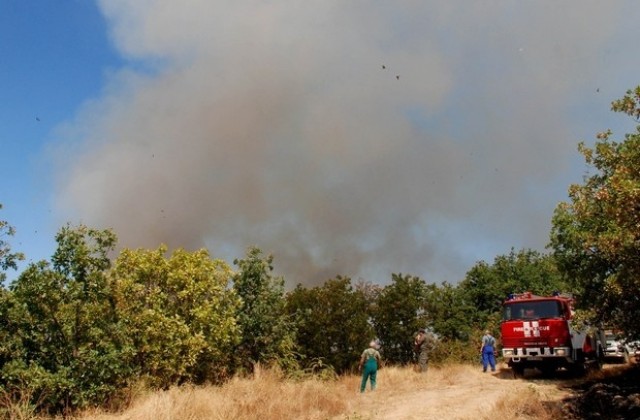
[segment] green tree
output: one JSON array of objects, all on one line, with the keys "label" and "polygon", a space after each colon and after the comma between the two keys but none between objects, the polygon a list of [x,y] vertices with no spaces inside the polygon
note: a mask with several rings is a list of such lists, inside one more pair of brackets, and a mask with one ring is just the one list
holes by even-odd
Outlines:
[{"label": "green tree", "polygon": [[2,366],[0,372],[5,390],[18,392],[25,387],[43,398],[45,408],[56,410],[68,407],[79,407],[91,403],[101,403],[125,386],[132,375],[127,362],[128,347],[125,338],[115,326],[115,310],[109,298],[109,288],[105,271],[110,265],[107,255],[115,244],[115,236],[112,232],[95,230],[82,226],[75,228],[67,226],[56,235],[58,246],[53,258],[53,266],[43,261],[29,265],[3,296],[1,310],[5,326],[3,333],[10,335],[2,348]]},{"label": "green tree", "polygon": [[241,301],[236,312],[236,319],[242,334],[241,340],[234,353],[242,367],[251,371],[255,363],[262,363],[266,364],[277,363],[281,366],[287,368],[293,367],[295,360],[294,347],[295,343],[294,334],[294,326],[285,310],[284,287],[284,279],[280,277],[273,277],[273,256],[262,257],[262,250],[252,246],[247,252],[246,258],[233,260],[240,270],[233,277],[233,287]]},{"label": "green tree", "polygon": [[470,315],[474,313],[475,309],[468,300],[466,295],[463,289],[451,285],[446,282],[439,286],[433,285],[427,285],[426,302],[427,313],[435,333],[444,340],[457,340],[468,341],[473,327]]},{"label": "green tree", "polygon": [[483,261],[479,262],[468,271],[464,279],[458,286],[466,297],[466,302],[476,309],[470,314],[470,323],[481,329],[498,327],[495,325],[486,325],[498,323],[498,315],[501,311],[502,303],[509,294],[529,291],[541,295],[549,295],[554,291],[569,292],[568,287],[557,267],[554,257],[528,249],[524,249],[517,252],[512,248],[509,254],[496,256],[492,265]]},{"label": "green tree", "polygon": [[[7,241],[7,238],[15,235],[15,228],[6,221],[4,220],[0,220],[0,271],[0,285],[2,285],[6,278],[6,274],[1,271],[5,271],[10,268],[17,269],[17,262],[24,259],[24,254],[17,252],[12,252],[10,245]],[[0,204],[0,209],[2,209],[2,204]]]},{"label": "green tree", "polygon": [[430,320],[427,308],[427,284],[421,279],[412,275],[392,274],[392,283],[384,287],[379,295],[372,319],[375,330],[382,341],[385,359],[397,363],[409,363],[413,357],[413,335],[421,328],[426,327]]},{"label": "green tree", "polygon": [[113,251],[117,242],[117,236],[110,230],[98,230],[82,225],[75,227],[68,225],[60,230],[56,236],[57,247],[52,259],[53,266],[59,273],[82,284],[83,291],[87,291],[99,283],[105,283],[104,271],[111,267],[109,253]]},{"label": "green tree", "polygon": [[287,311],[295,318],[297,326],[297,341],[300,352],[308,363],[321,358],[338,372],[344,372],[357,365],[361,353],[373,336],[373,330],[368,320],[368,303],[362,291],[354,289],[349,278],[339,276],[335,279],[330,279],[321,286],[309,289],[299,285],[287,295]]},{"label": "green tree", "polygon": [[[574,184],[569,187],[569,202],[561,202],[556,209],[552,221],[551,246],[562,270],[570,280],[578,293],[578,305],[591,315],[592,321],[605,323],[620,329],[635,337],[640,337],[640,304],[637,297],[640,292],[640,125],[635,132],[626,135],[624,141],[611,141],[612,131],[598,134],[594,147],[588,147],[581,143],[578,149],[593,172],[585,177],[582,184]],[[612,111],[628,114],[637,122],[640,118],[640,85],[633,90],[629,90],[623,98],[612,103]]]},{"label": "green tree", "polygon": [[211,259],[207,250],[190,252],[180,249],[173,252],[169,258],[165,257],[166,247],[162,246],[156,250],[123,250],[117,258],[111,274],[113,293],[119,323],[131,341],[134,350],[133,363],[137,371],[153,385],[163,387],[187,381],[201,382],[206,380],[218,381],[227,377],[232,360],[232,353],[240,337],[234,314],[240,303],[234,290],[228,287],[232,274],[231,269],[224,261]]}]

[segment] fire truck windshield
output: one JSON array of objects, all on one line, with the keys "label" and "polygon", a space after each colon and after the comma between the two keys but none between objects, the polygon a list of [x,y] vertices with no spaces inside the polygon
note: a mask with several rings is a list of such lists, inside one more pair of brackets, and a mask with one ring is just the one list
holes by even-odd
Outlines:
[{"label": "fire truck windshield", "polygon": [[514,301],[505,303],[503,311],[503,320],[537,319],[544,318],[551,318],[562,317],[562,309],[559,301],[553,300],[542,300],[538,301]]}]

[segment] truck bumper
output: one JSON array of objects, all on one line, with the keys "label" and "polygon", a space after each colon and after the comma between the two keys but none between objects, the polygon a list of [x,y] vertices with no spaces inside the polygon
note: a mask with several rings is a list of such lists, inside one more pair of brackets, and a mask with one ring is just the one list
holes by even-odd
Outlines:
[{"label": "truck bumper", "polygon": [[501,351],[509,367],[520,370],[527,368],[537,368],[544,369],[549,368],[554,369],[562,367],[568,367],[572,365],[571,349],[568,347],[558,347],[554,348],[548,347],[530,347],[526,348],[505,348]]},{"label": "truck bumper", "polygon": [[556,358],[560,357],[562,358],[571,356],[571,349],[568,347],[526,347],[524,348],[503,348],[502,354],[505,359],[514,359],[521,360],[523,359],[540,360],[544,358]]}]

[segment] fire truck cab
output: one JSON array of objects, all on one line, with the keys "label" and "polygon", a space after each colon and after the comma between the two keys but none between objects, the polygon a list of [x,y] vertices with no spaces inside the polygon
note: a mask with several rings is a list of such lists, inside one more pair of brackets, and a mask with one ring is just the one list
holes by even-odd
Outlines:
[{"label": "fire truck cab", "polygon": [[537,368],[547,375],[559,368],[566,368],[581,373],[589,366],[600,366],[603,354],[603,334],[593,328],[583,328],[579,330],[572,325],[573,308],[573,300],[571,296],[555,293],[551,296],[538,296],[528,292],[519,294],[511,294],[503,304],[503,316],[501,324],[502,355],[516,374],[522,374],[526,368]]}]

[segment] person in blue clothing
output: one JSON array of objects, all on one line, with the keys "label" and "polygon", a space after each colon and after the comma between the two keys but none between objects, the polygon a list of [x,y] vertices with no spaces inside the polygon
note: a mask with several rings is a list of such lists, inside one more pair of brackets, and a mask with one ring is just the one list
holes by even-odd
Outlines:
[{"label": "person in blue clothing", "polygon": [[376,387],[376,381],[377,371],[381,361],[381,356],[377,349],[378,346],[376,341],[372,340],[369,345],[369,348],[365,349],[362,354],[359,365],[359,370],[362,371],[362,378],[360,391],[364,392],[366,387],[367,381],[370,380],[371,388],[372,392]]},{"label": "person in blue clothing", "polygon": [[495,372],[495,358],[494,351],[496,343],[495,338],[491,334],[489,330],[485,330],[485,334],[482,338],[481,352],[482,356],[483,372],[487,372],[487,367],[490,366],[492,372]]}]

